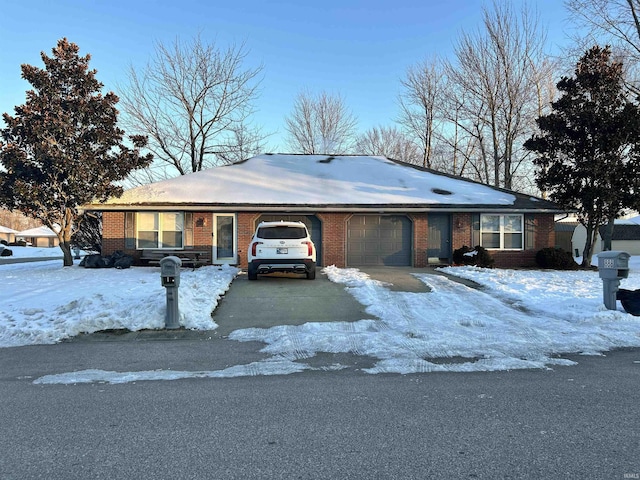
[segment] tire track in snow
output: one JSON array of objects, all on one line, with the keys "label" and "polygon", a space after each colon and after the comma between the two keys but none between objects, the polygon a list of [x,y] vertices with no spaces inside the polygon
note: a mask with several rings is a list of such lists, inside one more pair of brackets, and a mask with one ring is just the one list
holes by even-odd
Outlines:
[{"label": "tire track in snow", "polygon": [[392,291],[358,270],[327,267],[325,271],[331,280],[345,285],[345,289],[377,320],[362,320],[351,323],[313,323],[244,333],[240,330],[233,332],[236,340],[251,339],[263,341],[269,345],[262,351],[275,355],[298,358],[302,355],[313,356],[318,352],[363,354],[378,360],[373,367],[362,369],[368,373],[408,373],[442,371],[490,371],[523,368],[547,368],[551,365],[569,365],[574,363],[556,356],[565,353],[604,351],[616,346],[634,344],[622,333],[630,331],[622,325],[618,333],[607,314],[586,316],[584,321],[576,322],[560,311],[555,315],[534,314],[494,294],[493,290],[477,290],[442,276],[425,274],[415,275],[432,290],[424,293]]}]

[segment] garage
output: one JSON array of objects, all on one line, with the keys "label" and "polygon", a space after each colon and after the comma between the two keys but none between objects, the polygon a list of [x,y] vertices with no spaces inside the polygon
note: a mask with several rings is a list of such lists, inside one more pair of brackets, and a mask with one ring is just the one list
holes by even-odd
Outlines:
[{"label": "garage", "polygon": [[412,225],[410,219],[403,215],[354,215],[348,220],[347,235],[347,266],[411,266],[412,232]]},{"label": "garage", "polygon": [[316,249],[316,262],[318,266],[322,266],[322,242],[321,221],[314,215],[300,215],[278,214],[264,214],[259,217],[257,224],[264,221],[300,221],[306,225]]}]

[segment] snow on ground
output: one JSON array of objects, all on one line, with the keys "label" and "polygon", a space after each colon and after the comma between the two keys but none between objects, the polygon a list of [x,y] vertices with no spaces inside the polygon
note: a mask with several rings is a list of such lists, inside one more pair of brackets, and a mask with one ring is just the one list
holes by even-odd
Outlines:
[{"label": "snow on ground", "polygon": [[[608,311],[602,303],[602,283],[596,271],[559,272],[553,271],[485,269],[470,267],[448,267],[440,270],[447,274],[470,279],[483,286],[480,290],[467,287],[442,276],[418,273],[417,277],[432,289],[429,293],[394,292],[357,269],[324,268],[330,280],[341,284],[377,318],[351,322],[308,323],[300,326],[283,325],[270,328],[236,330],[229,338],[239,341],[261,341],[265,343],[264,352],[272,355],[265,360],[218,371],[182,372],[169,371],[113,372],[98,370],[65,373],[41,378],[35,383],[123,382],[141,380],[286,374],[313,369],[305,361],[320,352],[345,352],[372,357],[376,362],[367,373],[411,373],[437,371],[486,371],[525,368],[547,368],[575,363],[560,356],[571,353],[598,354],[619,347],[640,347],[640,319],[624,312],[618,303],[618,311]],[[160,285],[158,268],[103,269],[61,268],[61,260],[0,266],[0,347],[54,343],[83,332],[124,328],[132,330],[163,328],[164,323],[164,290]],[[238,271],[232,267],[204,267],[193,271],[184,268],[181,275],[180,298],[181,323],[187,328],[205,330],[217,328],[210,315]],[[632,257],[629,278],[621,281],[621,288],[640,289],[640,258]]]},{"label": "snow on ground", "polygon": [[[0,265],[0,296],[2,300],[0,310],[0,347],[54,343],[79,334],[111,329],[128,329],[132,331],[163,328],[165,313],[165,290],[160,283],[159,268],[135,267],[123,270],[115,269],[87,269],[77,266],[62,269],[62,260]],[[232,267],[204,267],[193,271],[186,269],[182,270],[179,297],[181,324],[190,329],[215,330],[216,326],[211,317],[211,313],[239,270]]]},{"label": "snow on ground", "polygon": [[12,256],[0,257],[0,266],[3,259],[22,258],[41,258],[45,257],[58,258],[63,258],[62,250],[58,247],[29,247],[7,246],[6,248],[12,251]]},{"label": "snow on ground", "polygon": [[[280,326],[267,329],[250,329],[233,331],[229,338],[242,341],[262,341],[268,344],[262,351],[292,359],[302,359],[314,356],[316,352],[350,352],[379,359],[373,368],[364,370],[370,373],[410,373],[440,371],[486,371],[525,368],[547,368],[552,365],[570,365],[575,363],[557,356],[570,353],[597,354],[619,347],[640,346],[640,317],[634,317],[621,310],[609,312],[602,303],[602,284],[597,272],[567,272],[484,269],[469,267],[452,267],[441,269],[446,273],[473,280],[485,287],[481,290],[473,289],[437,275],[421,274],[415,275],[432,289],[430,293],[394,292],[356,269],[340,269],[329,267],[324,269],[332,281],[344,284],[348,290],[377,320],[363,320],[353,323],[309,323],[299,326]],[[640,289],[640,278],[623,281],[622,288]]]}]

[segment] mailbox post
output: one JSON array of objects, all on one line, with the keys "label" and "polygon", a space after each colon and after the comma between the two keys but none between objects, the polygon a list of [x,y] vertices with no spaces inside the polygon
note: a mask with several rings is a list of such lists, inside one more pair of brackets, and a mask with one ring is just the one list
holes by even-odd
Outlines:
[{"label": "mailbox post", "polygon": [[173,256],[167,256],[160,260],[161,278],[161,285],[166,288],[166,305],[165,328],[170,329],[176,329],[180,328],[179,319],[178,289],[180,282],[180,268],[182,264],[180,258]]},{"label": "mailbox post", "polygon": [[627,252],[619,251],[606,251],[598,254],[598,265],[599,275],[603,282],[603,301],[607,309],[613,310],[617,310],[616,299],[616,294],[620,285],[620,280],[624,278],[628,278],[629,268],[629,260],[630,256]]}]

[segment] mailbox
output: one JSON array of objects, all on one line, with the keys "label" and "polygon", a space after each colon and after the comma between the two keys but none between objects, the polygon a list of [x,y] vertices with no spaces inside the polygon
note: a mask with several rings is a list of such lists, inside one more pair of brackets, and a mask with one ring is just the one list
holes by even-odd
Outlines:
[{"label": "mailbox", "polygon": [[161,276],[161,285],[166,288],[166,304],[165,327],[168,329],[175,329],[180,328],[179,319],[179,301],[178,289],[180,282],[180,269],[182,262],[177,256],[167,256],[160,260]]},{"label": "mailbox", "polygon": [[179,257],[173,256],[167,256],[160,260],[161,276],[161,283],[163,287],[178,287],[180,283],[180,268],[182,263]]},{"label": "mailbox", "polygon": [[616,299],[621,279],[628,278],[629,270],[629,262],[630,254],[622,251],[606,251],[598,254],[598,265],[599,275],[603,282],[603,301],[607,309],[613,310],[617,309]]},{"label": "mailbox", "polygon": [[630,254],[622,251],[606,251],[598,254],[598,266],[600,279],[618,279],[628,278],[629,268],[629,262]]}]

